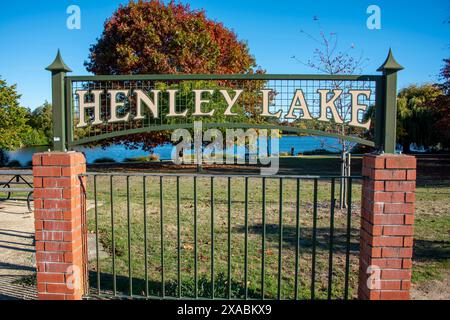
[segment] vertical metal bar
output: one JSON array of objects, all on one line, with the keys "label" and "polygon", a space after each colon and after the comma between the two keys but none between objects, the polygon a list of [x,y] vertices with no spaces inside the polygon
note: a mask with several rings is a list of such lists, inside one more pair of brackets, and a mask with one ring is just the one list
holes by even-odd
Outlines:
[{"label": "vertical metal bar", "polygon": [[178,290],[178,298],[181,298],[181,245],[181,236],[180,232],[181,228],[180,221],[180,177],[178,176],[176,180],[177,205],[177,258],[177,266]]},{"label": "vertical metal bar", "polygon": [[228,278],[228,299],[231,299],[231,179],[232,178],[228,177],[228,206]]},{"label": "vertical metal bar", "polygon": [[294,299],[298,301],[299,279],[299,260],[300,238],[300,179],[297,178],[296,181],[297,182],[296,187],[296,243],[295,264],[295,295]]},{"label": "vertical metal bar", "polygon": [[128,235],[128,261],[129,281],[129,296],[131,297],[133,294],[133,288],[132,273],[131,252],[131,220],[130,199],[130,195],[129,184],[130,176],[126,177],[127,198],[127,215]]},{"label": "vertical metal bar", "polygon": [[277,299],[281,301],[282,271],[282,255],[283,233],[283,180],[281,177],[279,180],[279,227],[278,225],[279,231],[279,237],[278,242],[279,240],[278,255],[278,278]]},{"label": "vertical metal bar", "polygon": [[315,275],[316,269],[316,249],[317,227],[317,206],[318,180],[316,177],[314,180],[314,193],[313,214],[313,220],[312,241],[312,264],[311,285],[311,300],[315,300],[315,285],[316,273]]},{"label": "vertical metal bar", "polygon": [[89,293],[89,280],[88,263],[87,232],[87,228],[86,205],[86,190],[84,181],[86,177],[79,177],[80,182],[81,192],[81,221],[82,243],[82,255],[81,253],[83,264],[83,272],[84,276],[83,280],[83,293]]},{"label": "vertical metal bar", "polygon": [[348,300],[349,290],[349,281],[350,263],[350,259],[351,229],[351,225],[352,205],[351,207],[352,199],[352,178],[348,178],[348,190],[349,188],[348,196],[348,200],[347,221],[347,228],[346,249],[346,257],[345,278],[345,287],[344,296],[345,300]]},{"label": "vertical metal bar", "polygon": [[247,301],[248,297],[248,177],[246,177],[245,180],[245,218],[244,216],[245,222],[244,221],[245,227],[244,225],[245,229],[244,258],[244,280],[245,298]]},{"label": "vertical metal bar", "polygon": [[114,226],[115,224],[114,217],[114,213],[113,192],[113,176],[110,176],[110,190],[111,222],[111,236],[112,256],[112,260],[113,282],[113,295],[116,296],[117,294],[117,281],[116,270],[115,257],[116,253],[115,248],[115,236],[114,234],[115,230]]},{"label": "vertical metal bar", "polygon": [[384,90],[385,95],[384,104],[384,152],[394,154],[396,149],[396,137],[397,115],[397,72],[402,69],[383,69],[383,78],[385,79]]},{"label": "vertical metal bar", "polygon": [[197,244],[198,246],[197,239],[197,187],[197,178],[198,177],[194,176],[194,283],[195,298],[197,299],[198,297],[198,251]]},{"label": "vertical metal bar", "polygon": [[145,294],[147,298],[149,296],[148,265],[148,251],[147,247],[148,245],[147,232],[148,234],[147,225],[147,211],[146,190],[146,178],[144,175],[143,180],[143,191],[144,221],[144,255],[145,263],[144,267],[145,277]]},{"label": "vertical metal bar", "polygon": [[215,224],[214,217],[214,187],[214,177],[211,177],[211,183],[210,181],[211,187],[210,193],[211,199],[210,197],[211,204],[210,202],[211,208],[211,289],[212,295],[211,293],[211,298],[214,299],[215,295],[215,284],[214,263],[214,228]]},{"label": "vertical metal bar", "polygon": [[165,296],[165,287],[164,266],[164,224],[163,203],[163,176],[160,176],[160,251],[161,273],[161,297],[164,298]]},{"label": "vertical metal bar", "polygon": [[331,205],[330,212],[330,230],[329,255],[328,278],[328,292],[327,294],[328,300],[331,300],[332,292],[332,287],[333,265],[333,259],[334,231],[334,224],[335,202],[335,178],[332,178],[331,183],[331,196],[330,207]]},{"label": "vertical metal bar", "polygon": [[66,90],[64,89],[66,73],[71,71],[65,64],[62,59],[59,50],[55,60],[49,67],[45,68],[52,73],[52,118],[54,139],[53,140],[54,151],[66,151],[66,126],[65,109],[64,107],[65,101],[64,95]]},{"label": "vertical metal bar", "polygon": [[98,212],[97,191],[97,177],[98,176],[94,175],[94,199],[95,219],[95,223],[96,237],[95,241],[96,247],[96,261],[97,281],[97,294],[99,294],[100,296],[101,291],[101,287],[100,280],[101,282],[100,275],[99,252],[99,239],[98,218]]},{"label": "vertical metal bar", "polygon": [[340,181],[339,198],[339,209],[345,208],[345,191],[346,185],[344,177],[345,175],[345,153],[344,151],[341,155],[340,162],[341,160],[341,174],[340,172],[341,177]]},{"label": "vertical metal bar", "polygon": [[261,268],[261,297],[263,301],[265,298],[265,256],[266,224],[266,179],[264,176],[262,179],[262,247]]}]

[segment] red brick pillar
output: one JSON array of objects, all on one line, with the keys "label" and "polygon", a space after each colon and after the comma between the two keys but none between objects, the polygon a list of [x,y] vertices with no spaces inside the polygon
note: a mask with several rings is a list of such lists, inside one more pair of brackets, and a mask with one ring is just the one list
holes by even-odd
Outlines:
[{"label": "red brick pillar", "polygon": [[413,156],[384,154],[386,155],[365,155],[363,159],[363,172],[364,180],[362,192],[362,205],[360,239],[360,262],[358,299],[381,300],[408,300],[411,281],[414,212],[416,177],[416,160]]},{"label": "red brick pillar", "polygon": [[83,269],[82,230],[82,201],[79,174],[86,173],[86,164],[84,156],[80,153],[72,152],[56,153],[40,153],[33,156],[35,230],[37,275],[37,290],[39,299],[63,300],[77,300],[82,298],[85,282]]}]

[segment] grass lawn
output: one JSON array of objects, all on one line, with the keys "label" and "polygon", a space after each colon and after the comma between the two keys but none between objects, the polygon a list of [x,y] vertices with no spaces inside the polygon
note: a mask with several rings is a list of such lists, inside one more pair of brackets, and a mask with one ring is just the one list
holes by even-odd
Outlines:
[{"label": "grass lawn", "polygon": [[414,262],[412,282],[417,284],[431,280],[442,280],[444,276],[450,276],[450,186],[442,186],[438,187],[427,185],[417,187],[416,198],[415,235],[414,252],[413,262]]}]

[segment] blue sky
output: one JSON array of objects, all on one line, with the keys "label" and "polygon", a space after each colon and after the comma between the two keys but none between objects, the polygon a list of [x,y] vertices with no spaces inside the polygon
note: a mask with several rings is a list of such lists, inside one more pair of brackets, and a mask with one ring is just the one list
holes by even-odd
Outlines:
[{"label": "blue sky", "polygon": [[[450,57],[450,25],[445,22],[450,20],[450,2],[446,0],[414,1],[398,0],[394,1],[380,0],[311,1],[301,0],[226,0],[183,0],[195,8],[204,8],[210,18],[222,22],[237,33],[240,39],[246,40],[258,63],[269,73],[315,73],[290,57],[294,55],[304,62],[310,57],[316,45],[299,31],[304,30],[312,34],[318,34],[318,28],[312,17],[318,16],[325,31],[338,33],[341,47],[346,48],[355,43],[355,54],[362,52],[369,61],[363,73],[372,74],[382,64],[391,46],[397,61],[406,68],[399,76],[399,87],[435,81],[442,65],[442,59]],[[88,58],[89,48],[101,34],[104,22],[120,4],[129,1],[109,0],[43,0],[37,1],[23,0],[19,1],[0,1],[0,31],[2,43],[0,54],[0,76],[11,84],[16,83],[22,96],[21,104],[32,109],[51,99],[50,74],[43,69],[52,62],[59,47],[65,61],[77,75],[88,74],[82,63]],[[367,7],[373,3],[381,8],[381,30],[370,30],[366,27]],[[70,30],[66,28],[67,7],[74,4],[81,8],[81,30]]]}]

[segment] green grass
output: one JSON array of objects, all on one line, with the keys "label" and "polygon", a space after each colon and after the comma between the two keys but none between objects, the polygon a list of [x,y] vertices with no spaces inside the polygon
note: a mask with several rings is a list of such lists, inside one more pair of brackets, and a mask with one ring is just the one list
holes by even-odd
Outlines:
[{"label": "green grass", "polygon": [[450,205],[450,187],[418,187],[416,194],[415,243],[414,246],[414,265],[412,279],[414,283],[418,283],[433,280],[441,280],[444,273],[450,272]]}]

